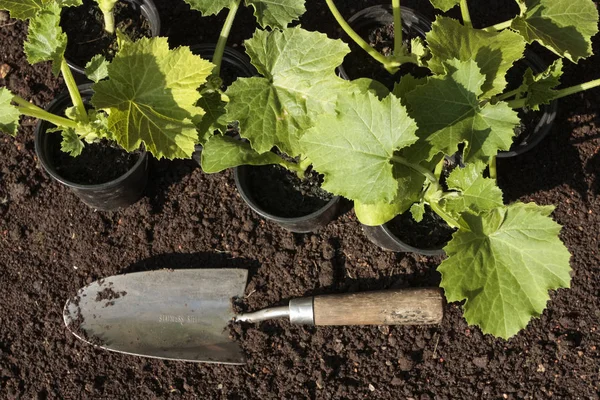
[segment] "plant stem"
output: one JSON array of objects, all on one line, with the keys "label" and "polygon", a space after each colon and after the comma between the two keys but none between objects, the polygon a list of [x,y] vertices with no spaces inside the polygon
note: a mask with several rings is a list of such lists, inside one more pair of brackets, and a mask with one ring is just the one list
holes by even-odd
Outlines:
[{"label": "plant stem", "polygon": [[[440,187],[439,180],[432,172],[418,164],[415,164],[410,162],[404,158],[399,156],[393,156],[391,161],[404,165],[425,176],[433,186],[431,192],[435,193],[441,190]],[[437,201],[427,197],[427,192],[426,191],[425,199],[430,206],[432,210],[451,226],[457,228],[462,228],[461,224],[457,221],[440,207]]]},{"label": "plant stem", "polygon": [[[600,79],[597,79],[576,85],[556,91],[555,95],[549,100],[555,100],[567,96],[591,89],[600,86]],[[508,104],[511,108],[515,109],[524,107],[526,104],[526,99],[518,99],[508,102]]]},{"label": "plant stem", "polygon": [[65,59],[63,57],[61,64],[61,71],[70,96],[73,104],[76,107],[78,115],[82,123],[87,123],[88,121],[87,113],[80,93],[72,73]]},{"label": "plant stem", "polygon": [[241,3],[241,0],[233,0],[229,8],[229,11],[223,26],[214,52],[212,61],[215,66],[213,74],[220,77],[220,73],[222,62],[222,60],[227,41],[237,12]]},{"label": "plant stem", "polygon": [[112,10],[108,12],[102,11],[104,19],[104,30],[111,35],[115,33],[115,23],[114,14]]},{"label": "plant stem", "polygon": [[460,0],[460,9],[463,21],[463,24],[468,27],[472,27],[472,24],[470,14],[468,8],[467,0]]},{"label": "plant stem", "polygon": [[556,91],[556,93],[553,99],[558,99],[570,95],[593,88],[600,86],[600,78],[595,80],[589,81],[581,84],[562,89]]},{"label": "plant stem", "polygon": [[332,0],[325,0],[328,6],[330,11],[340,26],[349,37],[360,47],[364,50],[377,61],[383,65],[386,70],[392,71],[401,65],[399,62],[389,60],[384,56],[373,48],[353,30],[349,24],[344,19]]},{"label": "plant stem", "polygon": [[392,0],[393,15],[394,27],[394,54],[398,55],[399,54],[404,54],[403,49],[403,43],[402,38],[403,34],[402,29],[402,24],[400,4],[400,0]]},{"label": "plant stem", "polygon": [[77,128],[78,126],[76,122],[71,120],[67,118],[61,117],[51,113],[35,105],[28,102],[24,99],[16,95],[12,97],[12,101],[18,105],[18,110],[21,114],[32,117],[44,120],[58,126],[73,128]]},{"label": "plant stem", "polygon": [[424,167],[418,164],[412,163],[400,156],[393,156],[391,159],[392,161],[402,165],[406,166],[423,175],[433,184],[436,186],[436,189],[439,188],[439,183],[436,177],[431,171]]},{"label": "plant stem", "polygon": [[432,210],[442,218],[449,225],[454,228],[464,228],[460,223],[460,222],[456,220],[442,209],[436,201],[430,201],[426,199]]},{"label": "plant stem", "polygon": [[495,102],[498,102],[514,96],[519,92],[519,88],[518,88],[511,91],[504,93],[500,95],[495,96],[491,99]]},{"label": "plant stem", "polygon": [[438,181],[441,178],[442,170],[443,172],[444,160],[445,162],[444,158],[442,158],[435,167],[434,174]]},{"label": "plant stem", "polygon": [[512,19],[484,28],[483,30],[490,32],[500,31],[504,29],[508,28],[512,25],[513,19]]},{"label": "plant stem", "polygon": [[497,166],[496,168],[497,162],[497,158],[498,157],[495,156],[491,157],[488,167],[489,167],[489,174],[491,179],[497,180]]}]

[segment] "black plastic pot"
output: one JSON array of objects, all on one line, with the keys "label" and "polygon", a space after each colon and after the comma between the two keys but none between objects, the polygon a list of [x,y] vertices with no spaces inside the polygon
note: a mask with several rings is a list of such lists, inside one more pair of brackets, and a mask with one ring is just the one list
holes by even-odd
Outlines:
[{"label": "black plastic pot", "polygon": [[[51,156],[53,149],[60,147],[61,139],[61,132],[47,132],[48,129],[54,128],[53,124],[40,120],[36,126],[34,140],[36,154],[44,170],[55,180],[71,189],[86,205],[99,210],[112,211],[131,205],[142,197],[148,178],[148,154],[144,149],[134,166],[125,174],[114,180],[101,184],[89,185],[74,183],[62,177],[57,171]],[[55,114],[60,114],[68,107],[72,105],[69,95],[65,92],[56,97],[45,109]],[[84,102],[89,102],[93,93],[90,85],[83,85],[79,87]]]},{"label": "black plastic pot", "polygon": [[[227,78],[223,75],[228,70],[233,76],[229,78],[234,80],[239,77],[251,77],[257,74],[255,67],[251,64],[249,59],[246,54],[240,52],[230,47],[226,47],[223,54],[221,72],[222,78]],[[193,54],[201,56],[203,59],[211,61],[213,57],[216,46],[215,44],[196,44],[189,47]],[[192,157],[200,166],[201,160],[202,145],[196,145]],[[228,79],[224,79],[224,85],[228,86],[233,82],[229,82]]]},{"label": "black plastic pot", "polygon": [[257,167],[243,165],[234,169],[234,176],[237,189],[243,199],[251,209],[262,217],[277,224],[285,229],[293,232],[302,233],[313,232],[321,228],[326,225],[336,217],[339,208],[340,196],[333,197],[325,206],[320,209],[305,216],[294,218],[285,218],[274,215],[270,212],[262,207],[256,202],[249,185],[248,174],[249,169]]},{"label": "black plastic pot", "polygon": [[[554,100],[549,104],[545,105],[541,105],[539,111],[529,111],[522,113],[526,116],[527,113],[534,113],[534,118],[537,122],[534,128],[526,130],[516,137],[509,151],[502,151],[498,153],[497,158],[507,158],[516,156],[527,152],[540,143],[543,138],[547,136],[551,129],[557,113],[558,105],[558,100]],[[515,64],[511,70],[515,70],[518,81],[514,84],[520,85],[527,67],[531,68],[534,73],[540,73],[546,70],[548,66],[541,58],[532,51],[528,49],[524,53],[524,58]],[[509,86],[508,90],[513,89]]]},{"label": "black plastic pot", "polygon": [[427,249],[414,247],[404,242],[394,235],[384,223],[383,225],[373,226],[362,225],[363,231],[370,241],[382,248],[389,251],[398,252],[411,252],[423,255],[430,256],[445,255],[443,248],[446,245],[444,244],[436,248]]},{"label": "black plastic pot", "polygon": [[[353,52],[346,57],[343,63],[338,69],[338,73],[341,78],[351,80],[363,77],[371,78],[379,81],[385,85],[391,90],[399,77],[408,72],[415,74],[415,70],[423,70],[424,74],[426,69],[410,65],[404,66],[393,76],[387,73],[383,67],[360,49]],[[349,18],[348,22],[355,31],[360,34],[367,31],[393,24],[393,15],[391,5],[377,5],[363,9]],[[402,24],[403,38],[420,37],[424,39],[426,34],[431,28],[432,22],[428,19],[414,10],[405,7],[401,7]],[[373,73],[369,76],[357,76],[349,72],[349,66],[360,62],[358,60],[354,60],[352,56],[360,54],[366,62],[373,63]],[[417,71],[415,75],[421,75]]]},{"label": "black plastic pot", "polygon": [[[161,23],[159,13],[153,1],[151,0],[119,0],[124,1],[132,5],[135,10],[139,9],[141,14],[147,19],[150,27],[152,37],[156,37],[160,35]],[[82,66],[77,64],[70,60],[66,54],[65,58],[68,65],[75,74],[75,78],[78,83],[85,83],[90,82],[85,75],[85,65]]]}]

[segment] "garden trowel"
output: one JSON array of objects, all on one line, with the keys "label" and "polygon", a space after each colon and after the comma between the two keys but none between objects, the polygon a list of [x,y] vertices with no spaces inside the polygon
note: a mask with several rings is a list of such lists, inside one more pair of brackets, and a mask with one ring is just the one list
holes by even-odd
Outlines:
[{"label": "garden trowel", "polygon": [[289,300],[288,306],[270,308],[252,313],[236,315],[232,307],[232,298],[243,297],[247,278],[247,271],[243,269],[184,269],[180,270],[160,270],[119,275],[98,280],[79,290],[77,296],[66,302],[63,317],[68,329],[80,339],[103,349],[140,356],[198,362],[233,364],[244,364],[244,358],[240,346],[230,338],[228,324],[240,321],[256,322],[279,317],[288,317],[291,323],[315,325],[391,325],[440,323],[443,315],[443,297],[439,288],[405,289],[317,296]]}]

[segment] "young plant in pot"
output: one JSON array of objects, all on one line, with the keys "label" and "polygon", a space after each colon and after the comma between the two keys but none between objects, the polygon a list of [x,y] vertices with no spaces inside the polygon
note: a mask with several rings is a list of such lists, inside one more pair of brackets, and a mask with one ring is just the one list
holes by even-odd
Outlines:
[{"label": "young plant in pot", "polygon": [[[103,62],[93,75],[98,82],[83,89],[83,97],[64,58],[66,36],[59,27],[60,11],[57,6],[42,10],[30,23],[28,37],[24,46],[29,62],[51,61],[54,73],[63,75],[68,91],[68,96],[60,96],[45,110],[12,93],[6,88],[0,88],[0,130],[13,135],[17,133],[19,117],[23,115],[39,119],[35,141],[37,154],[42,165],[53,178],[69,187],[89,206],[104,210],[113,210],[132,203],[141,197],[147,178],[146,150],[158,158],[190,158],[198,137],[193,119],[204,112],[196,105],[200,97],[197,88],[205,82],[213,67],[211,63],[194,55],[185,47],[170,50],[166,38],[141,39],[133,43],[120,35],[119,51],[111,63]],[[117,160],[124,157],[125,170],[121,173],[111,174],[120,162],[110,159],[102,160],[104,164],[91,166],[89,161],[99,158],[93,155],[98,151],[104,152],[100,159],[110,153],[116,153]],[[67,164],[79,166],[79,174],[70,173]],[[95,174],[108,173],[101,182]],[[84,97],[91,101],[85,105]],[[132,157],[127,153],[138,153]]]},{"label": "young plant in pot", "polygon": [[[305,75],[295,88],[285,75],[292,77],[318,58],[314,53],[302,60],[296,50],[284,49],[283,54],[274,54],[269,58],[264,52],[267,48],[275,50],[277,45],[289,40],[298,50],[300,41],[316,39],[319,44],[326,38],[320,34],[305,36],[295,31],[284,29],[288,24],[302,15],[305,10],[304,1],[294,0],[280,4],[264,1],[245,2],[254,7],[258,24],[264,28],[273,28],[272,32],[258,30],[253,38],[246,42],[246,50],[252,61],[254,71],[258,70],[262,77],[240,76],[222,93],[221,67],[226,42],[236,14],[243,1],[238,0],[221,4],[210,1],[186,0],[192,7],[206,15],[214,14],[227,7],[229,11],[217,43],[212,60],[216,67],[209,83],[201,90],[206,94],[201,105],[212,112],[204,116],[199,126],[201,141],[201,166],[206,173],[215,173],[230,168],[236,167],[234,172],[236,185],[243,199],[255,212],[289,230],[296,232],[314,231],[329,222],[336,214],[339,198],[319,189],[319,176],[310,172],[310,164],[302,155],[296,140],[307,126],[302,120],[309,118],[295,101],[309,85]],[[284,73],[285,66],[277,66],[277,60],[284,60],[288,67],[297,61],[297,67]],[[316,67],[325,70],[330,65],[327,77],[334,72],[335,62]],[[314,93],[307,93],[311,101],[324,102]],[[269,100],[269,92],[275,97]],[[246,101],[254,99],[251,105]]]},{"label": "young plant in pot", "polygon": [[70,39],[65,48],[65,61],[75,73],[76,80],[81,83],[85,82],[86,68],[93,70],[94,68],[92,56],[99,54],[110,60],[117,50],[118,42],[115,29],[121,30],[132,41],[142,37],[151,37],[158,36],[160,32],[160,18],[152,0],[17,0],[0,0],[0,9],[9,11],[11,17],[24,20],[30,20],[30,24],[39,24],[38,20],[50,11],[54,12],[58,11],[61,16],[60,23],[61,27]]},{"label": "young plant in pot", "polygon": [[[464,301],[463,310],[468,323],[480,326],[483,332],[507,339],[525,327],[531,318],[541,315],[549,298],[548,290],[570,287],[570,253],[559,238],[560,226],[550,218],[554,207],[519,202],[503,205],[502,192],[496,185],[493,161],[499,151],[509,149],[520,121],[516,109],[523,107],[533,108],[566,95],[600,85],[600,79],[565,89],[556,89],[562,65],[560,59],[539,75],[527,70],[519,87],[507,92],[505,74],[523,55],[527,41],[536,40],[552,49],[555,53],[573,61],[591,54],[590,37],[597,32],[598,14],[592,1],[576,0],[566,5],[555,0],[519,1],[521,12],[510,24],[514,30],[502,29],[506,24],[483,30],[471,27],[466,1],[433,2],[460,6],[465,24],[447,17],[438,17],[426,37],[426,57],[415,56],[416,61],[430,69],[432,75],[420,78],[405,74],[390,94],[365,92],[336,97],[335,114],[322,114],[299,140],[303,152],[318,172],[324,175],[323,189],[354,200],[356,213],[361,222],[370,225],[382,224],[405,212],[410,212],[415,220],[421,220],[427,206],[456,231],[443,249],[447,256],[439,267],[442,277],[441,284],[449,301]],[[444,163],[455,156],[460,159],[458,165],[444,173]],[[393,59],[388,67],[392,70],[406,61]],[[491,178],[484,175],[485,169],[490,168]],[[401,52],[403,58],[412,56]]]},{"label": "young plant in pot", "polygon": [[[425,34],[423,18],[417,18],[419,35],[425,35],[425,43],[420,36],[411,39],[410,44],[403,40],[402,23],[393,23],[393,54],[384,55],[378,52],[353,30],[352,26],[343,19],[332,0],[326,0],[332,13],[349,36],[375,60],[382,64],[380,69],[395,73],[408,64],[417,66],[421,73],[425,67],[429,74],[445,74],[443,61],[454,58],[464,61],[474,60],[486,77],[478,99],[491,105],[502,102],[518,112],[519,124],[515,129],[518,135],[498,137],[494,140],[504,142],[489,160],[491,177],[495,177],[496,157],[509,157],[524,153],[537,144],[549,131],[555,116],[557,99],[576,92],[598,86],[600,79],[556,91],[562,71],[562,58],[568,59],[574,62],[591,54],[590,38],[597,30],[597,12],[592,0],[578,0],[574,6],[580,19],[576,26],[563,9],[565,4],[555,0],[519,2],[521,13],[512,20],[484,29],[473,29],[466,1],[432,1],[433,5],[445,11],[458,5],[465,23],[440,15]],[[429,255],[443,254],[442,248],[447,240],[429,243],[426,247],[415,242],[405,243],[415,238],[404,236],[405,241],[397,239],[396,234],[407,224],[414,225],[415,221],[407,214],[386,225],[363,227],[369,238],[384,248],[395,251],[415,251]],[[540,60],[526,45],[534,41],[540,43],[562,57],[547,67]],[[392,1],[391,15],[385,15],[384,22],[403,21],[403,10],[398,1]],[[381,19],[382,8],[368,13],[368,23],[373,23],[373,18]],[[444,109],[450,102],[440,101],[430,103],[429,109]],[[414,25],[415,13],[409,10],[410,26]],[[425,218],[436,219],[435,213],[428,213]],[[440,230],[449,239],[448,231],[441,226]],[[424,82],[425,77],[411,78],[418,82]],[[365,25],[363,21],[355,20],[358,26]]]}]

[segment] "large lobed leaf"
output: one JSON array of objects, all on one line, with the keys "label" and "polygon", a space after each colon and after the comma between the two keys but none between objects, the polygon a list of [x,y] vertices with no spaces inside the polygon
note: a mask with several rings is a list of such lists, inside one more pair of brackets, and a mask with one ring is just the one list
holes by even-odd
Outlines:
[{"label": "large lobed leaf", "polygon": [[328,191],[367,204],[395,201],[398,190],[398,182],[393,172],[392,160],[396,150],[409,146],[417,140],[415,122],[410,118],[398,99],[391,94],[381,101],[371,92],[353,94],[339,98],[337,107],[338,115],[323,115],[316,122],[315,127],[306,132],[301,141],[305,154],[313,163],[314,168],[325,176],[322,187]]},{"label": "large lobed leaf", "polygon": [[8,89],[4,88],[0,88],[0,131],[7,133],[13,136],[17,134],[18,123],[20,114],[17,108],[11,104],[12,99],[13,95]]},{"label": "large lobed leaf", "polygon": [[428,159],[441,152],[447,155],[451,155],[457,152],[459,143],[466,143],[464,154],[466,163],[482,162],[486,163],[501,150],[509,150],[514,134],[514,127],[520,123],[516,112],[503,102],[494,105],[487,103],[481,106],[479,98],[482,94],[482,86],[486,78],[480,71],[475,61],[466,61],[452,60],[445,63],[446,75],[429,77],[426,84],[419,85],[406,94],[409,109],[419,128],[417,134],[421,140],[411,156],[411,160]]},{"label": "large lobed leaf", "polygon": [[0,9],[9,11],[10,17],[22,20],[26,20],[34,17],[44,8],[44,4],[48,2],[44,0],[0,0]]},{"label": "large lobed leaf", "polygon": [[465,227],[456,232],[444,250],[448,256],[438,269],[442,275],[441,285],[449,302],[466,300],[464,307],[464,315],[469,324],[479,325],[483,332],[504,338],[509,338],[525,327],[532,317],[538,317],[544,309],[549,298],[548,290],[570,286],[569,252],[558,236],[561,227],[549,217],[554,207],[517,203],[512,205],[495,209],[478,215],[464,214],[461,222]]},{"label": "large lobed leaf", "polygon": [[444,74],[444,64],[453,59],[464,61],[475,60],[485,78],[482,88],[482,98],[487,98],[500,93],[505,89],[506,85],[505,75],[512,65],[518,60],[522,58],[525,48],[525,43],[522,37],[518,34],[509,30],[498,32],[489,32],[464,26],[454,19],[445,17],[438,17],[432,25],[431,31],[427,33],[427,40],[432,57],[427,66],[435,73]]},{"label": "large lobed leaf", "polygon": [[349,51],[347,45],[340,41],[328,39],[324,34],[306,31],[298,27],[269,32],[265,31],[257,31],[253,37],[245,43],[247,51],[257,69],[264,77],[241,78],[235,81],[225,92],[231,101],[226,105],[229,119],[239,121],[241,135],[249,140],[253,148],[259,153],[264,153],[276,146],[282,151],[292,157],[300,155],[301,151],[298,141],[303,132],[313,126],[313,122],[319,115],[334,112],[337,95],[348,89],[351,84],[336,76],[335,70]]},{"label": "large lobed leaf", "polygon": [[52,71],[56,76],[60,71],[61,65],[64,58],[64,53],[67,43],[67,37],[59,25],[61,8],[56,4],[53,3],[37,13],[36,17],[30,20],[28,32],[28,39],[24,44],[24,50],[28,60],[32,64],[45,61],[52,61]]},{"label": "large lobed leaf", "polygon": [[446,12],[460,3],[460,0],[430,0],[431,4],[436,8],[444,12]]},{"label": "large lobed leaf", "polygon": [[304,0],[246,0],[246,4],[253,7],[255,10],[254,15],[255,15],[260,26],[264,28],[268,27],[275,28],[284,28],[293,21],[298,19],[306,11]]},{"label": "large lobed leaf", "polygon": [[[264,28],[268,27],[275,28],[284,28],[293,21],[298,19],[305,11],[304,0],[246,0],[245,4],[254,8],[254,13],[259,24]],[[231,6],[233,0],[185,0],[192,8],[199,11],[205,15],[213,15],[218,13],[222,10]]]},{"label": "large lobed leaf", "polygon": [[242,165],[262,165],[277,164],[283,161],[278,155],[270,151],[260,154],[251,148],[249,144],[243,143],[236,139],[220,135],[214,135],[204,145],[201,155],[201,163],[203,171],[207,173],[212,173],[219,172],[226,169]]},{"label": "large lobed leaf", "polygon": [[66,7],[78,6],[82,5],[82,0],[0,0],[0,10],[5,10],[9,11],[11,17],[22,20],[32,19],[36,17],[39,12],[51,6]]},{"label": "large lobed leaf", "polygon": [[576,63],[579,59],[588,57],[592,55],[592,46],[591,39],[598,31],[598,10],[592,0],[518,0],[523,11],[512,23],[511,28],[519,31],[528,43],[536,41],[559,55],[567,58]]},{"label": "large lobed leaf", "polygon": [[166,38],[143,38],[136,42],[130,43],[124,42],[120,50],[108,67],[109,78],[94,85],[93,105],[97,108],[106,109],[109,115],[108,125],[114,139],[124,148],[129,151],[136,150],[143,142],[149,152],[158,158],[189,158],[194,150],[194,145],[197,140],[197,131],[191,120],[204,112],[196,104],[201,94],[196,90],[204,83],[214,67],[211,63],[196,56],[185,46],[170,51]]}]

